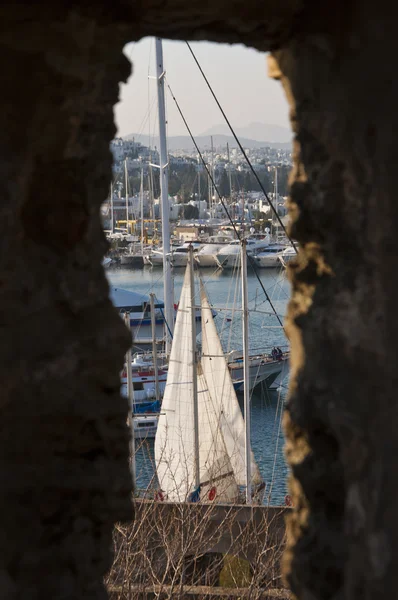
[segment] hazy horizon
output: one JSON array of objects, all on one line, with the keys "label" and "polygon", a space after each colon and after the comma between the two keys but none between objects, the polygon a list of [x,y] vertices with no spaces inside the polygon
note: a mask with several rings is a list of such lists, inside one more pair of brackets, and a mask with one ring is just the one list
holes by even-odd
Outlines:
[{"label": "hazy horizon", "polygon": [[[269,78],[267,74],[266,54],[238,45],[217,44],[205,42],[199,42],[190,44],[233,126],[237,128],[243,128],[254,123],[274,125],[290,129],[288,114],[288,106],[280,83]],[[153,77],[155,73],[155,47],[154,38],[145,38],[139,42],[128,44],[124,50],[125,54],[133,64],[133,71],[127,83],[120,86],[120,101],[115,107],[115,121],[118,128],[117,135],[122,136],[134,133],[144,135],[150,141],[157,133],[157,114],[156,81],[148,78],[148,74]],[[167,80],[194,134],[200,135],[219,125],[224,127],[223,118],[212,97],[184,42],[163,41],[164,63]],[[186,129],[166,86],[166,108],[169,136],[187,135]]]}]

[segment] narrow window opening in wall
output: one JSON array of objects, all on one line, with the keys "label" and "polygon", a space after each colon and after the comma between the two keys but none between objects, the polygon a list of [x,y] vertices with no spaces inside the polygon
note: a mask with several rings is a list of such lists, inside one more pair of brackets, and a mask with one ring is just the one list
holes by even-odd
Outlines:
[{"label": "narrow window opening in wall", "polygon": [[[166,122],[169,218],[171,241],[169,259],[172,266],[173,314],[175,318],[189,255],[189,246],[194,245],[195,260],[208,296],[215,309],[213,317],[225,354],[228,372],[243,412],[244,404],[242,393],[244,389],[240,247],[235,234],[247,238],[248,262],[247,276],[249,319],[249,370],[251,405],[251,444],[266,491],[261,501],[273,505],[285,504],[288,468],[283,455],[282,413],[287,391],[289,344],[282,325],[290,293],[285,267],[295,253],[281,226],[288,223],[287,205],[288,177],[292,162],[292,136],[288,120],[288,109],[280,84],[268,78],[266,55],[244,47],[199,43],[191,45],[250,160],[259,180],[253,174],[207,87],[184,42],[163,42]],[[149,302],[149,293],[155,294],[157,353],[168,352],[163,344],[168,332],[165,280],[161,191],[158,92],[154,39],[146,38],[138,43],[126,45],[125,52],[134,65],[134,73],[121,89],[121,100],[114,110],[118,132],[111,144],[114,161],[110,194],[102,208],[104,227],[111,245],[107,258],[112,260],[106,272],[113,288],[144,296],[142,303]],[[153,461],[153,441],[156,424],[146,434],[137,465],[138,495],[156,493],[156,455]],[[133,352],[145,355],[152,366],[151,313],[133,315]],[[161,395],[168,375],[167,363],[163,361]],[[199,153],[183,121],[173,94],[199,148]],[[171,346],[185,343],[177,329]],[[137,431],[146,427],[137,421]],[[200,311],[195,319],[200,326]],[[143,390],[135,384],[135,391]]]}]

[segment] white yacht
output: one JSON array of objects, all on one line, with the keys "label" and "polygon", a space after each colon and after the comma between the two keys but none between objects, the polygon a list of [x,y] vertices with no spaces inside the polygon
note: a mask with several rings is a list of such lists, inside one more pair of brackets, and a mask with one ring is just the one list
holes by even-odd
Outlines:
[{"label": "white yacht", "polygon": [[[240,268],[241,257],[240,256],[240,240],[236,240],[220,250],[216,256],[218,264],[220,267],[228,269]],[[252,256],[254,254],[269,246],[270,242],[269,234],[263,237],[265,238],[247,238],[247,254]]]},{"label": "white yacht", "polygon": [[279,258],[280,261],[284,267],[286,267],[288,263],[292,260],[297,257],[297,253],[293,246],[289,246],[284,250]]},{"label": "white yacht", "polygon": [[145,264],[153,266],[163,266],[163,249],[161,248],[157,250],[152,250],[152,252],[145,257],[144,260]]},{"label": "white yacht", "polygon": [[257,266],[261,268],[280,268],[281,264],[280,259],[286,247],[282,244],[274,243],[276,244],[271,244],[257,253],[253,258]]},{"label": "white yacht", "polygon": [[[202,244],[198,242],[185,242],[183,245],[173,248],[171,252],[166,254],[171,257],[170,258],[171,265],[174,267],[186,267],[188,260],[189,248],[192,244],[195,253],[201,248]],[[163,266],[163,249],[159,250],[154,250],[148,258],[147,264],[151,264],[153,266]]]},{"label": "white yacht", "polygon": [[219,235],[209,237],[208,241],[201,248],[196,255],[196,260],[199,265],[204,268],[209,267],[219,267],[217,259],[217,254],[224,248],[232,241],[230,236]]}]

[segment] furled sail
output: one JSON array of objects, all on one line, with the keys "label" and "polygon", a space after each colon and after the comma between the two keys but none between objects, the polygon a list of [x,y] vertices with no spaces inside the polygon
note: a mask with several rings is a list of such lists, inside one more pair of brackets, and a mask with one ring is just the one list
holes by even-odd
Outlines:
[{"label": "furled sail", "polygon": [[[246,484],[245,451],[245,424],[232,382],[216,327],[212,317],[212,313],[204,287],[201,282],[202,332],[202,352],[201,363],[211,397],[216,404],[214,410],[219,416],[219,425],[237,483],[242,486]],[[259,485],[262,481],[260,473],[252,452],[251,453],[251,464],[252,482]]]}]

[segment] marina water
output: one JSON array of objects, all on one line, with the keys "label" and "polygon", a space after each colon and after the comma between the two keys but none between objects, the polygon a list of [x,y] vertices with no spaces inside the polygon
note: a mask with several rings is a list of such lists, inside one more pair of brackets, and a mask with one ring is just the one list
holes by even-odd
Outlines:
[{"label": "marina water", "polygon": [[[252,448],[257,462],[267,487],[265,500],[271,504],[283,504],[287,492],[286,483],[288,468],[284,460],[283,449],[284,440],[281,423],[286,391],[287,381],[277,390],[268,390],[258,385],[252,395],[251,404]],[[242,349],[241,307],[240,294],[241,288],[240,271],[235,272],[206,269],[200,272],[205,285],[209,299],[215,309],[224,309],[217,312],[216,323],[225,351]],[[254,272],[248,271],[248,290],[250,313],[250,353],[269,351],[275,346],[287,347],[286,339],[277,319],[272,313],[272,309],[264,294]],[[135,270],[116,267],[107,271],[107,276],[111,286],[145,294],[154,292],[158,298],[163,300],[163,273],[161,269],[147,267]],[[275,269],[263,269],[259,274],[264,287],[277,312],[282,317],[285,313],[290,291],[285,272]],[[139,488],[146,488],[154,479],[154,440],[137,440],[137,483]],[[185,269],[174,269],[173,274],[175,295],[173,301],[178,302]],[[243,408],[243,398],[238,395],[239,402]]]}]

